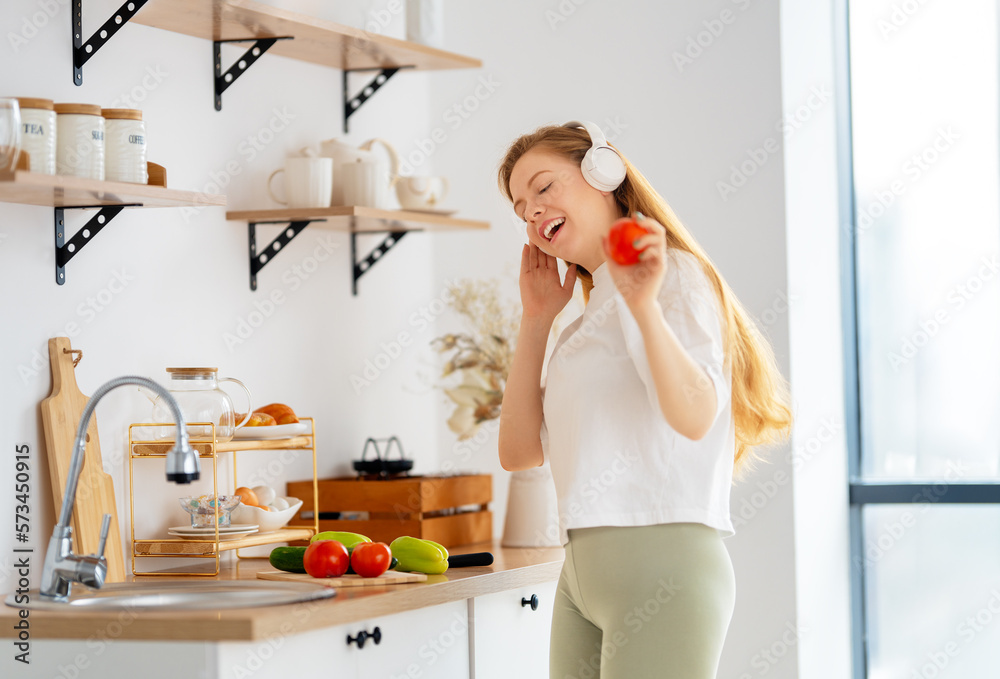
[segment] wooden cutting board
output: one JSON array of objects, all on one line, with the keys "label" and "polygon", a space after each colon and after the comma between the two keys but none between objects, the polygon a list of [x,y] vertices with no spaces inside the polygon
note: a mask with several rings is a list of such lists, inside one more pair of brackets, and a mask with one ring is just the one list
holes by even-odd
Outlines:
[{"label": "wooden cutting board", "polygon": [[422,573],[408,573],[389,571],[375,578],[363,578],[355,574],[346,575],[338,578],[315,578],[307,574],[292,573],[276,570],[257,572],[257,578],[265,580],[305,582],[324,585],[330,587],[349,587],[380,586],[422,582],[427,581],[427,575]]},{"label": "wooden cutting board", "polygon": [[[108,564],[107,582],[125,582],[125,570],[112,476],[103,471],[96,413],[88,425],[84,462],[77,489],[72,521],[74,554],[83,555],[95,554],[98,548],[103,515],[111,514],[110,530],[105,552]],[[74,440],[81,416],[89,398],[80,392],[75,378],[72,348],[68,337],[58,337],[48,340],[53,388],[40,406],[57,522],[59,517],[71,459]]]}]

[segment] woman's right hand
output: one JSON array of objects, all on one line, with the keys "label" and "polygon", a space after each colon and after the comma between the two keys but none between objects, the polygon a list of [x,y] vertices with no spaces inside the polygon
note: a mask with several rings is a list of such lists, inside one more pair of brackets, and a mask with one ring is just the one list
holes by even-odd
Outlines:
[{"label": "woman's right hand", "polygon": [[572,297],[576,279],[577,268],[575,264],[569,264],[564,282],[560,282],[557,259],[541,251],[536,245],[529,243],[524,246],[522,253],[521,271],[519,282],[524,317],[546,320],[551,323]]}]

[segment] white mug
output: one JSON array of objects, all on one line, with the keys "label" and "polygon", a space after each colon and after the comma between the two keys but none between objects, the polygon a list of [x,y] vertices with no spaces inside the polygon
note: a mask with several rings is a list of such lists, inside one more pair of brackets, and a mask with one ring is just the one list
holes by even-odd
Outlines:
[{"label": "white mug", "polygon": [[[267,186],[269,195],[277,202],[290,208],[321,208],[330,206],[333,178],[333,160],[329,158],[303,157],[291,157],[286,159],[285,167],[274,171],[268,179]],[[287,200],[283,200],[277,197],[271,187],[274,176],[284,172],[285,196]]]},{"label": "white mug", "polygon": [[395,187],[398,200],[403,209],[411,209],[424,210],[437,208],[448,192],[449,185],[445,177],[400,177]]}]

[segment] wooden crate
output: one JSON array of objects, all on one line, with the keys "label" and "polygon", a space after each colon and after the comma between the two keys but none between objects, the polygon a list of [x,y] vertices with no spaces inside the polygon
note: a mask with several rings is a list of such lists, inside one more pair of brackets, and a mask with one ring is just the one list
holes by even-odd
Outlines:
[{"label": "wooden crate", "polygon": [[[492,540],[492,514],[487,507],[492,498],[492,478],[489,474],[448,476],[417,476],[378,480],[370,480],[351,477],[318,480],[319,512],[367,512],[368,519],[319,519],[319,531],[335,530],[357,532],[377,541],[389,543],[397,537],[405,535],[432,540],[448,547]],[[312,519],[302,519],[301,513],[314,511],[312,504],[312,480],[287,483],[288,495],[304,499],[299,513],[291,520],[290,525],[312,525]]]}]

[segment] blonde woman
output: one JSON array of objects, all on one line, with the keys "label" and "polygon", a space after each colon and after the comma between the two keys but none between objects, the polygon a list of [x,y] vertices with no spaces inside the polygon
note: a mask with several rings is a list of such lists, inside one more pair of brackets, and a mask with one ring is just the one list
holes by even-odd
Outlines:
[{"label": "blonde woman", "polygon": [[[501,164],[498,183],[525,224],[529,243],[523,248],[520,284],[523,312],[518,341],[500,412],[499,456],[505,470],[526,470],[550,461],[559,503],[560,533],[567,554],[558,585],[551,630],[550,677],[675,677],[679,679],[714,679],[735,603],[735,575],[723,539],[735,533],[729,515],[729,496],[735,473],[746,470],[756,456],[753,447],[784,438],[792,421],[785,382],[777,368],[771,348],[700,246],[641,174],[606,141],[596,124],[575,122],[539,129],[514,141]],[[618,265],[608,254],[606,237],[615,220],[635,215],[648,232],[633,243],[642,252],[636,265]],[[555,346],[542,384],[546,342],[553,321],[570,299],[579,278],[587,304],[583,315],[565,329]],[[567,262],[566,278],[560,281],[557,259]]]}]

